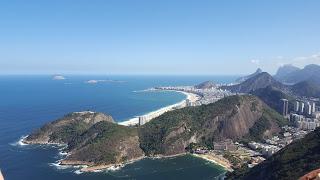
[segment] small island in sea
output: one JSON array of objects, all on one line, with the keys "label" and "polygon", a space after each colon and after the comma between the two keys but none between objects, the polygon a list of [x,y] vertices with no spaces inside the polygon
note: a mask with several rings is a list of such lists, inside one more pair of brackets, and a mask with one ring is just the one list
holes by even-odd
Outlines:
[{"label": "small island in sea", "polygon": [[54,80],[65,80],[66,78],[64,76],[60,75],[55,75],[51,78]]}]

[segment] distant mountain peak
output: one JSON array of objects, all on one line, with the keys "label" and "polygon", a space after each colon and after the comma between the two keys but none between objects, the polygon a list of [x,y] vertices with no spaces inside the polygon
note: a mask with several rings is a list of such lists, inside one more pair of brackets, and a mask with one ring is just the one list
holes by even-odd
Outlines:
[{"label": "distant mountain peak", "polygon": [[254,72],[257,73],[261,73],[263,71],[261,70],[263,69],[259,68]]},{"label": "distant mountain peak", "polygon": [[277,72],[274,77],[275,78],[280,81],[288,76],[292,73],[296,72],[300,70],[300,68],[296,67],[291,64],[287,64],[280,66],[277,71]]},{"label": "distant mountain peak", "polygon": [[258,68],[255,72],[249,75],[242,77],[239,78],[235,81],[238,83],[240,83],[245,81],[250,78],[255,76],[263,72],[261,68]]},{"label": "distant mountain peak", "polygon": [[302,69],[296,67],[291,65],[282,66],[278,69],[277,73],[274,77],[278,80],[282,82],[290,84],[294,84],[300,82],[311,79],[320,79],[320,66],[316,64],[311,64],[307,65]]},{"label": "distant mountain peak", "polygon": [[283,89],[284,87],[284,85],[273,78],[269,73],[265,72],[261,72],[239,84],[238,84],[231,86],[226,86],[222,88],[233,92],[244,93],[249,93],[258,89],[264,88],[268,86],[277,87],[275,88]]}]

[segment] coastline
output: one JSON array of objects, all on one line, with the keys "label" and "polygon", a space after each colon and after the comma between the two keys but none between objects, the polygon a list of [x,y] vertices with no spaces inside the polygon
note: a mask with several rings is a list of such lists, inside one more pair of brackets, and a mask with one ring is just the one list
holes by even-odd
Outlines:
[{"label": "coastline", "polygon": [[[64,169],[67,168],[75,168],[75,169],[74,173],[79,174],[86,173],[90,173],[106,171],[115,171],[120,169],[124,167],[129,164],[131,164],[146,158],[155,159],[159,159],[172,158],[182,156],[190,155],[194,157],[203,159],[210,162],[211,163],[218,165],[222,167],[227,171],[232,172],[233,170],[230,163],[229,162],[225,162],[213,156],[204,154],[194,154],[186,152],[181,153],[172,155],[166,155],[146,156],[142,156],[125,162],[113,164],[107,164],[103,165],[103,164],[98,165],[91,162],[79,161],[69,161],[64,159],[70,154],[63,151],[64,150],[66,145],[65,144],[53,143],[32,143],[24,142],[23,145],[42,145],[40,144],[47,145],[52,145],[61,147],[63,147],[59,149],[59,153],[63,158],[59,160],[54,163],[50,163],[54,166],[59,169],[60,168]],[[28,136],[24,136],[20,138],[18,142],[23,142],[23,140]]]},{"label": "coastline", "polygon": [[226,170],[230,172],[234,171],[233,170],[231,166],[231,163],[229,162],[225,162],[216,157],[211,155],[201,154],[196,154],[192,153],[191,155],[195,157],[203,159],[210,162],[218,165],[222,167]]},{"label": "coastline", "polygon": [[[174,104],[166,106],[154,111],[152,111],[141,116],[151,116],[155,114],[158,114],[158,116],[162,115],[163,113],[168,112],[174,110],[179,107],[185,107],[186,100],[188,100],[191,102],[195,102],[199,99],[199,95],[196,94],[183,91],[171,90],[157,90],[160,91],[172,91],[184,94],[186,96],[185,99]],[[139,124],[139,117],[135,117],[128,120],[122,122],[118,122],[119,125],[129,126],[133,126]]]}]

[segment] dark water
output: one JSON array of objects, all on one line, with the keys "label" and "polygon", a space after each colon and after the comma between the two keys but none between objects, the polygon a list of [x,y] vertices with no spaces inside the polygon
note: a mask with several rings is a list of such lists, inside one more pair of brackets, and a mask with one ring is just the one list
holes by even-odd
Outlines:
[{"label": "dark water", "polygon": [[[170,104],[173,104],[185,98],[183,94],[172,92],[134,92],[156,86],[181,85],[193,85],[206,80],[213,80],[217,82],[232,82],[236,77],[227,76],[227,77],[220,76],[210,77],[200,76],[196,77],[180,76],[114,76],[110,77],[102,76],[66,76],[67,80],[57,81],[53,81],[50,76],[0,76],[0,167],[7,180],[26,179],[30,180],[55,179],[141,179],[212,179],[225,171],[222,168],[207,162],[203,160],[188,156],[154,160],[150,159],[145,159],[126,166],[116,171],[111,171],[99,173],[90,173],[76,174],[74,168],[60,169],[53,165],[60,158],[57,147],[43,146],[21,146],[16,143],[21,136],[29,134],[32,130],[39,127],[45,123],[58,118],[69,112],[88,110],[103,112],[112,115],[116,121],[123,121],[131,118],[135,116],[144,114]],[[124,81],[126,82],[104,82],[96,84],[86,84],[85,81],[91,79],[110,79]]]}]

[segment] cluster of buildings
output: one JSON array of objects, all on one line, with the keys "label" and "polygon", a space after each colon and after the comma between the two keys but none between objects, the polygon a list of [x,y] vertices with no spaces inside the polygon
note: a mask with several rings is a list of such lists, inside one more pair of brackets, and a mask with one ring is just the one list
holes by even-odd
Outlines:
[{"label": "cluster of buildings", "polygon": [[304,100],[296,100],[294,103],[293,111],[288,115],[288,100],[284,99],[281,99],[283,107],[282,110],[284,116],[289,117],[290,123],[295,127],[301,130],[306,130],[310,131],[316,129],[314,128],[320,127],[320,113],[314,101]]},{"label": "cluster of buildings", "polygon": [[236,151],[238,148],[238,146],[232,142],[233,141],[229,139],[221,142],[214,142],[214,150],[221,151]]},{"label": "cluster of buildings", "polygon": [[316,112],[316,107],[315,102],[303,101],[295,101],[294,104],[294,112],[301,114],[308,115],[306,116],[311,116],[312,114]]},{"label": "cluster of buildings", "polygon": [[199,89],[193,86],[177,86],[161,87],[157,87],[154,89],[163,90],[182,91],[184,92],[191,93],[195,94],[199,96],[199,98],[197,101],[193,102],[192,102],[188,100],[186,102],[186,106],[200,106],[200,105],[213,103],[227,96],[230,96],[234,94],[229,91],[220,89],[218,85],[215,87],[203,89]]},{"label": "cluster of buildings", "polygon": [[181,91],[183,92],[196,94],[198,96],[197,100],[193,100],[187,99],[186,100],[174,105],[166,107],[163,108],[145,115],[137,117],[138,119],[138,125],[142,125],[170,110],[179,109],[184,107],[193,106],[200,106],[200,105],[213,103],[227,96],[233,95],[234,94],[228,91],[219,89],[219,85],[216,86],[211,88],[201,89],[199,89],[194,86],[175,86],[161,87],[157,87],[149,90],[160,90]]},{"label": "cluster of buildings", "polygon": [[304,100],[296,100],[294,103],[293,111],[291,111],[288,115],[289,109],[289,101],[286,99],[280,99],[282,107],[281,111],[283,116],[288,118],[293,126],[299,129],[304,130],[313,130],[318,127],[320,127],[320,112],[317,110],[319,109],[316,105],[314,101]]},{"label": "cluster of buildings", "polygon": [[283,132],[280,136],[274,136],[270,139],[266,139],[265,142],[256,142],[252,141],[248,143],[248,147],[253,150],[256,151],[260,152],[264,157],[269,157],[292,142],[294,140],[303,138],[308,132],[300,129],[298,128],[288,126],[284,126],[283,128],[282,126]]},{"label": "cluster of buildings", "polygon": [[319,119],[315,118],[308,118],[303,115],[295,114],[296,113],[291,113],[290,116],[290,122],[296,127],[303,130],[313,130],[317,128],[318,127],[320,127],[320,123]]},{"label": "cluster of buildings", "polygon": [[255,142],[251,142],[248,144],[249,148],[250,148],[256,151],[259,150],[261,151],[262,155],[269,157],[270,156],[281,149],[282,148],[278,148],[280,147],[274,145],[266,144]]},{"label": "cluster of buildings", "polygon": [[[296,100],[294,103],[293,112],[297,114],[304,115],[310,117],[317,111],[319,110],[319,107],[317,107],[314,101],[302,100]],[[281,99],[281,106],[282,104],[281,111],[283,116],[288,116],[289,108],[289,101],[286,99]]]}]

